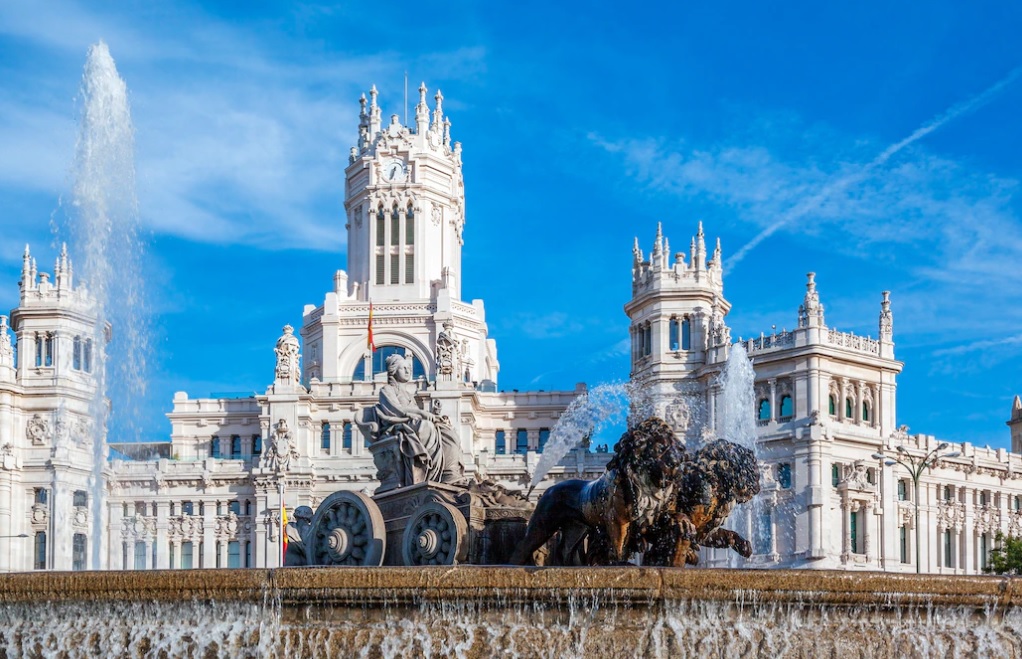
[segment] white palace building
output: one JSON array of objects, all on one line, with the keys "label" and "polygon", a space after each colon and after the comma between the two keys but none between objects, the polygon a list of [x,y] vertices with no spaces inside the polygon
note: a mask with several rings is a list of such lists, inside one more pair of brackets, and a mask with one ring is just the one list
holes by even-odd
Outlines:
[{"label": "white palace building", "polygon": [[[384,125],[375,87],[362,102],[359,138],[345,173],[347,271],[338,271],[321,304],[305,306],[298,340],[288,325],[276,347],[278,356],[266,394],[243,398],[192,398],[183,391],[174,395],[169,442],[156,445],[113,445],[108,453],[92,446],[92,409],[103,352],[90,293],[74,280],[70,256],[62,251],[52,273],[41,272],[26,247],[18,307],[0,321],[0,571],[244,567],[272,567],[280,565],[280,485],[286,507],[313,506],[337,490],[374,491],[376,471],[355,415],[377,401],[389,354],[410,356],[423,405],[438,404],[460,432],[466,471],[523,489],[558,418],[585,387],[570,391],[499,392],[497,346],[488,335],[483,302],[461,299],[461,254],[466,214],[461,144],[452,141],[439,92],[431,112],[422,86],[413,126],[402,126],[395,115]],[[944,447],[934,435],[910,435],[896,423],[896,380],[903,364],[895,359],[891,305],[887,291],[879,299],[877,340],[828,328],[812,273],[793,329],[743,342],[756,372],[755,403],[764,495],[731,523],[755,544],[749,560],[722,550],[703,550],[702,564],[916,572],[939,574],[977,574],[984,568],[997,531],[1022,536],[1022,402],[1016,397],[1010,419],[1012,451],[979,448],[967,443]],[[685,435],[692,416],[675,403],[679,390],[699,400],[705,422],[716,425],[720,393],[716,378],[733,346],[723,287],[720,244],[708,254],[701,224],[686,253],[673,253],[658,228],[650,253],[633,246],[632,297],[623,306],[631,321],[631,377],[656,394],[658,412]],[[609,456],[585,447],[574,449],[548,475],[545,485],[566,478],[596,478]],[[878,453],[907,460],[930,457],[935,466],[922,471],[917,492],[908,469],[873,456]],[[366,346],[371,313],[375,350]],[[101,474],[102,488],[89,486],[95,472]],[[92,533],[97,517],[104,534]]]}]

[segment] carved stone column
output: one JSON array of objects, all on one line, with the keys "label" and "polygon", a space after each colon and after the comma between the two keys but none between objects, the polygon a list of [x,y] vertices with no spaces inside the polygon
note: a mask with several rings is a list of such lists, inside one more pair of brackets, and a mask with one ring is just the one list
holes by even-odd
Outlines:
[{"label": "carved stone column", "polygon": [[770,418],[771,421],[777,421],[779,415],[776,406],[776,396],[777,382],[776,378],[771,378],[768,380],[769,390]]}]

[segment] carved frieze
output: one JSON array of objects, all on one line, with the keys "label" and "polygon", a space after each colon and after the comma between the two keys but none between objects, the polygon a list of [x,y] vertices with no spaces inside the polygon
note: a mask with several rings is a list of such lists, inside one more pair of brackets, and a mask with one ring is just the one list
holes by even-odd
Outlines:
[{"label": "carved frieze", "polygon": [[50,424],[48,420],[43,418],[37,413],[29,420],[26,426],[26,435],[31,444],[35,446],[45,445],[51,438],[52,434]]}]

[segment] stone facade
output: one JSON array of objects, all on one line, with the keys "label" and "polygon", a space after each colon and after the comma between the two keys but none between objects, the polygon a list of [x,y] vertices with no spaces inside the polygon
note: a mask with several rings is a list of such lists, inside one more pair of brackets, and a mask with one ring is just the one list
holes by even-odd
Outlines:
[{"label": "stone facade", "polygon": [[[499,392],[497,346],[488,335],[483,302],[461,300],[461,257],[465,211],[461,144],[452,140],[439,91],[431,111],[422,86],[413,126],[382,122],[375,89],[362,102],[358,144],[351,149],[346,178],[347,271],[338,271],[321,304],[305,306],[298,331],[286,324],[276,345],[267,346],[267,390],[247,398],[193,398],[179,391],[172,401],[170,443],[115,446],[108,462],[103,444],[92,439],[103,344],[89,292],[74,284],[70,258],[62,251],[52,276],[40,272],[26,248],[18,309],[0,320],[0,570],[280,566],[280,507],[316,506],[336,490],[372,492],[378,485],[374,463],[356,420],[380,398],[386,356],[397,353],[411,357],[420,405],[449,418],[461,438],[466,474],[489,477],[508,487],[525,489],[548,433],[585,385],[568,392]],[[895,359],[890,295],[881,294],[877,339],[827,327],[820,293],[812,273],[793,329],[735,340],[726,321],[731,306],[724,296],[721,245],[708,254],[701,224],[685,252],[673,252],[659,227],[650,253],[633,246],[633,295],[624,308],[631,321],[631,378],[643,387],[642,411],[660,414],[690,443],[722,432],[720,373],[734,345],[742,343],[756,369],[754,415],[764,479],[761,502],[735,514],[732,524],[755,545],[749,561],[722,551],[704,551],[703,564],[915,571],[915,490],[906,470],[871,457],[874,453],[923,455],[940,444],[930,435],[911,435],[896,423],[896,378],[903,365]],[[955,445],[960,454],[923,473],[918,494],[922,571],[952,574],[979,573],[997,531],[1022,534],[1022,403],[1016,398],[1010,421],[1013,452]],[[579,448],[568,454],[533,494],[563,478],[596,478],[609,456]],[[105,529],[94,546],[95,524]]]}]

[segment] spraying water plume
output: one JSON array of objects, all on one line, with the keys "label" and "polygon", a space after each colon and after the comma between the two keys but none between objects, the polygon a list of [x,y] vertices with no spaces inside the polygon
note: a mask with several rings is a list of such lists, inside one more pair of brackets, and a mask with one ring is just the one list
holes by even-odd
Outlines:
[{"label": "spraying water plume", "polygon": [[125,82],[121,79],[106,44],[101,41],[88,50],[80,91],[80,117],[75,159],[72,207],[66,226],[73,252],[81,265],[79,272],[96,302],[99,360],[97,393],[92,404],[94,461],[92,508],[93,534],[93,568],[101,567],[103,529],[105,521],[102,471],[106,461],[106,438],[113,436],[119,441],[137,441],[141,433],[139,409],[146,389],[145,369],[149,353],[147,338],[149,325],[141,274],[142,246],[139,236],[139,218],[135,187],[134,138]]}]

